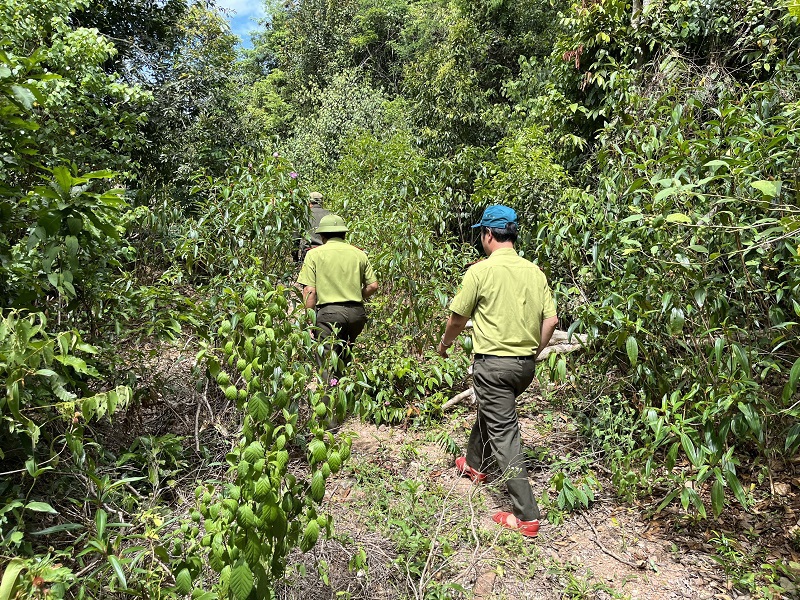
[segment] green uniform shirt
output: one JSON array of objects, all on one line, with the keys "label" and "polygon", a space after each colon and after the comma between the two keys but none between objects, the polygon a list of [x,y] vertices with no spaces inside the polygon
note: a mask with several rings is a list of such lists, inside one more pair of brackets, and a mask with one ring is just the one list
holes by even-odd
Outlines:
[{"label": "green uniform shirt", "polygon": [[492,253],[489,258],[470,267],[464,277],[461,289],[451,303],[450,310],[462,316],[471,317],[473,321],[473,345],[475,353],[502,356],[529,356],[534,354],[539,346],[542,320],[556,315],[552,294],[545,276],[537,266],[520,256],[511,248],[500,248]]},{"label": "green uniform shirt", "polygon": [[339,238],[330,238],[326,243],[308,251],[298,278],[299,284],[316,288],[317,305],[346,302],[363,302],[362,287],[377,281],[373,270],[364,252]]}]

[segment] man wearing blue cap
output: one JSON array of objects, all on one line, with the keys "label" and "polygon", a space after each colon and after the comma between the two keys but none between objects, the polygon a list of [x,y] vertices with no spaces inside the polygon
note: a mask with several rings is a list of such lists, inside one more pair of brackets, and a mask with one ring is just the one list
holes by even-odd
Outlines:
[{"label": "man wearing blue cap", "polygon": [[538,534],[540,512],[529,483],[520,437],[515,400],[530,384],[535,374],[535,359],[547,345],[558,322],[551,291],[545,276],[537,266],[517,255],[514,246],[518,232],[517,216],[514,210],[501,204],[485,209],[481,221],[472,227],[480,229],[482,246],[488,258],[470,267],[464,277],[461,289],[450,305],[451,314],[437,351],[444,357],[471,316],[473,323],[474,352],[473,384],[478,406],[478,415],[470,435],[466,456],[455,459],[458,472],[478,483],[485,481],[487,468],[493,457],[507,484],[514,512],[499,512],[492,517],[494,521],[527,537],[534,537]]}]

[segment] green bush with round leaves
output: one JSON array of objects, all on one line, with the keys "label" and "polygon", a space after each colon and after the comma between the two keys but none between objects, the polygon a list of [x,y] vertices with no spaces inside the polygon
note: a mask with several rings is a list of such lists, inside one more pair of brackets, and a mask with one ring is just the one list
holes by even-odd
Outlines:
[{"label": "green bush with round leaves", "polygon": [[227,483],[200,485],[196,492],[197,507],[184,530],[185,541],[172,559],[177,591],[184,594],[207,587],[202,573],[203,555],[220,579],[211,586],[219,597],[244,600],[254,591],[258,598],[272,598],[272,582],[283,575],[287,555],[295,546],[307,552],[321,535],[331,533],[331,520],[317,511],[324,497],[327,477],[339,470],[350,454],[350,440],[338,438],[329,428],[333,421],[342,419],[352,407],[352,386],[334,385],[323,376],[336,358],[322,354],[322,346],[310,336],[314,317],[301,306],[294,290],[261,282],[239,294],[229,290],[227,300],[232,308],[217,328],[214,344],[207,344],[198,357],[230,402],[234,402],[242,414],[242,428],[238,443],[228,452],[229,477]]}]

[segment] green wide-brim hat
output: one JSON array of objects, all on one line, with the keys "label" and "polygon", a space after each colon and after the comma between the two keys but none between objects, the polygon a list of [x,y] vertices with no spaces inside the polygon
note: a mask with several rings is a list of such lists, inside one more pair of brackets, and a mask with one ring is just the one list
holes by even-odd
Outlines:
[{"label": "green wide-brim hat", "polygon": [[320,221],[319,226],[316,228],[315,233],[340,233],[349,231],[343,218],[337,215],[330,214],[324,216]]}]

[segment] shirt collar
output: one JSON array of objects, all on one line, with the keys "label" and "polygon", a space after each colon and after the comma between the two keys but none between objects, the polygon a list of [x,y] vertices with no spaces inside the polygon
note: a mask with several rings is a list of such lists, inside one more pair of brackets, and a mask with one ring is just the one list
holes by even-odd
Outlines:
[{"label": "shirt collar", "polygon": [[512,248],[499,248],[493,252],[488,258],[492,259],[490,258],[505,256],[518,256],[516,249]]}]

